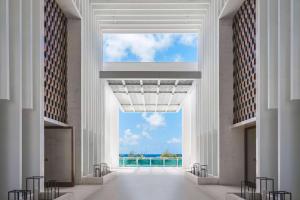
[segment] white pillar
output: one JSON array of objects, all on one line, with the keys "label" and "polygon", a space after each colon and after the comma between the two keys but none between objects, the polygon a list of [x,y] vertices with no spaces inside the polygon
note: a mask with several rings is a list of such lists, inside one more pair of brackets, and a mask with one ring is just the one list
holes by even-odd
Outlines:
[{"label": "white pillar", "polygon": [[[22,54],[23,52],[22,61],[22,69],[23,67],[22,75],[23,73],[22,80],[22,91],[23,91],[22,95],[23,99],[22,100],[23,108],[32,109],[33,107],[33,79],[36,77],[33,77],[33,60],[32,62],[33,56],[33,43],[33,26],[38,26],[38,29],[34,30],[38,33],[39,38],[45,34],[40,35],[41,31],[40,23],[41,15],[40,16],[41,11],[40,2],[34,3],[38,5],[35,11],[31,8],[33,8],[32,0],[23,0],[22,3],[22,31]],[[33,12],[35,12],[35,17],[39,20],[35,20],[35,24],[33,25]],[[39,51],[38,56],[39,54],[44,51]],[[40,77],[37,78],[40,80]],[[37,42],[40,43],[40,41]],[[40,91],[40,86],[39,89]]]},{"label": "white pillar", "polygon": [[21,18],[22,8],[22,0],[9,0],[9,32],[10,36],[9,41],[9,54],[10,70],[9,75],[10,85],[10,100],[0,100],[0,111],[1,109],[0,122],[1,131],[0,138],[0,150],[1,154],[0,171],[0,177],[1,181],[0,186],[0,199],[6,199],[8,190],[17,189],[21,188],[22,184],[22,34]]},{"label": "white pillar", "polygon": [[300,147],[299,143],[300,139],[299,129],[300,131],[300,101],[292,101],[291,98],[290,82],[291,78],[291,61],[290,57],[291,53],[291,31],[290,21],[291,13],[291,1],[279,0],[279,22],[278,26],[279,30],[279,44],[278,48],[279,52],[278,81],[279,86],[278,99],[278,143],[279,147],[278,152],[279,158],[278,163],[279,189],[293,192],[293,199],[300,199],[300,161],[299,157]]},{"label": "white pillar", "polygon": [[[257,157],[256,174],[259,178],[259,176],[269,177],[273,178],[277,180],[277,152],[277,122],[277,109],[269,109],[269,107],[276,107],[277,101],[272,100],[270,104],[269,97],[273,97],[272,93],[278,94],[277,92],[268,90],[277,90],[277,82],[269,79],[274,78],[274,74],[276,75],[276,66],[272,66],[272,69],[268,68],[268,61],[273,60],[273,52],[269,52],[268,45],[268,35],[268,17],[268,5],[267,1],[257,1],[257,6],[258,10],[257,15],[257,35],[256,39],[257,45],[257,92],[257,129],[256,127],[257,135],[256,133],[257,141],[257,152],[256,150]],[[277,37],[272,35],[271,37]],[[274,60],[272,63],[275,64]],[[274,183],[277,184],[277,181]],[[277,80],[276,76],[275,80]],[[274,84],[276,85],[269,85]]]},{"label": "white pillar", "polygon": [[182,167],[188,169],[192,163],[193,162],[191,159],[191,120],[192,122],[191,115],[191,95],[188,95],[185,99],[183,104],[182,107]]},{"label": "white pillar", "polygon": [[[32,106],[32,109],[23,109],[22,118],[23,116],[23,146],[22,150],[23,156],[23,182],[25,185],[25,178],[31,176],[43,176],[44,174],[44,101],[44,31],[44,3],[42,0],[31,5],[34,7],[28,9],[33,16],[32,26],[26,23],[24,26],[29,26],[32,30],[32,39],[30,42],[32,46],[32,53],[23,54],[23,58],[26,56],[32,56],[32,58],[23,59],[23,61],[32,59],[31,74],[32,75],[27,74],[27,83],[22,83],[31,88],[31,94],[27,97],[25,108]],[[29,66],[27,66],[22,70],[27,70]],[[30,92],[27,90],[23,90],[23,92]],[[28,49],[24,48],[22,49],[25,51]],[[42,189],[43,187],[43,183],[41,183]],[[28,80],[29,77],[32,80]],[[29,45],[24,43],[22,44]]]},{"label": "white pillar", "polygon": [[0,99],[4,99],[8,100],[10,95],[9,88],[10,79],[9,66],[9,4],[10,0],[0,0],[0,25],[1,29],[0,34],[0,82]]},{"label": "white pillar", "polygon": [[291,99],[298,100],[300,100],[300,71],[300,58],[299,54],[300,50],[300,36],[299,38],[300,32],[300,11],[299,13],[300,7],[300,1],[298,0],[291,0],[291,65],[291,69],[290,73],[291,77],[290,81],[291,85]]}]

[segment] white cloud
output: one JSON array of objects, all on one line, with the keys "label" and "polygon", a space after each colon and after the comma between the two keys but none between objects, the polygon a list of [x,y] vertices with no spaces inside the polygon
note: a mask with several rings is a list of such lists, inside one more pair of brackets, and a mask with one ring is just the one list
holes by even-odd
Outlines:
[{"label": "white cloud", "polygon": [[166,142],[169,144],[177,144],[181,143],[181,140],[178,138],[174,138],[176,137],[172,138]]},{"label": "white cloud", "polygon": [[197,34],[192,34],[192,33],[190,34],[181,34],[179,40],[180,43],[187,46],[192,46],[196,45],[197,39],[198,38]]},{"label": "white cloud", "polygon": [[182,62],[183,60],[182,56],[180,54],[176,54],[174,57],[174,62]]},{"label": "white cloud", "polygon": [[104,38],[104,51],[109,61],[117,61],[128,56],[129,52],[139,58],[141,62],[153,62],[157,51],[167,48],[172,44],[172,34],[107,34]]},{"label": "white cloud", "polygon": [[140,129],[142,127],[141,124],[137,124],[136,127],[138,129]]},{"label": "white cloud", "polygon": [[140,135],[135,134],[134,135],[130,129],[126,129],[124,133],[124,135],[121,139],[120,137],[120,142],[125,145],[136,145],[138,144],[140,139]]},{"label": "white cloud", "polygon": [[165,118],[163,115],[163,114],[155,112],[156,113],[153,113],[149,115],[147,113],[143,113],[142,116],[149,124],[151,127],[155,128],[159,127],[164,126],[166,125]]},{"label": "white cloud", "polygon": [[183,34],[173,33],[167,34],[104,34],[103,47],[104,54],[108,61],[120,61],[125,58],[130,54],[132,54],[137,57],[139,61],[144,62],[153,62],[157,52],[162,50],[167,49],[172,46],[176,42],[180,43],[187,46],[195,46],[197,39],[197,34],[187,33]]},{"label": "white cloud", "polygon": [[143,136],[148,139],[152,139],[151,135],[146,131],[144,129],[141,134]]}]

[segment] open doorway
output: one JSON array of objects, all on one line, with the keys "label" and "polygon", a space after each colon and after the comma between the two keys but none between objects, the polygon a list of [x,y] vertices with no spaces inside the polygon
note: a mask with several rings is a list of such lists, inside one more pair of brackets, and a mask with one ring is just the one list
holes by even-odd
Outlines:
[{"label": "open doorway", "polygon": [[174,112],[124,112],[120,111],[119,118],[119,132],[120,148],[119,166],[122,167],[182,167],[182,111]]}]

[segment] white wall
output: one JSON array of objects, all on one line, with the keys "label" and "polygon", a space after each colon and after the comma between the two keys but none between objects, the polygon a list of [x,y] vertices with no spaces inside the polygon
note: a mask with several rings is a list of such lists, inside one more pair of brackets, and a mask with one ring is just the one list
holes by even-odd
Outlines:
[{"label": "white wall", "polygon": [[[183,168],[190,169],[193,163],[198,163],[200,158],[199,155],[200,146],[199,141],[199,132],[197,129],[197,123],[198,121],[196,117],[196,87],[193,87],[191,92],[186,96],[184,101],[182,105],[182,160],[183,158],[182,163]],[[199,83],[194,83],[197,84]]]},{"label": "white wall", "polygon": [[79,7],[82,16],[81,33],[81,84],[81,110],[82,118],[81,122],[82,144],[81,166],[82,170],[82,175],[86,175],[92,173],[94,164],[101,162],[103,155],[101,155],[103,147],[100,141],[104,139],[104,125],[103,106],[104,90],[99,77],[100,55],[100,50],[101,38],[99,30],[94,19],[92,8],[88,0],[83,0],[79,2]]},{"label": "white wall", "polygon": [[[294,77],[297,73],[297,59],[294,59],[293,54],[298,44],[293,38],[296,30],[298,30],[299,23],[295,23],[294,18],[300,10],[294,10],[300,1],[289,1],[279,0],[274,2],[258,1],[257,7],[258,11],[257,24],[258,22],[257,41],[257,75],[258,93],[257,100],[258,104],[257,109],[257,134],[258,138],[257,143],[257,155],[258,159],[257,168],[257,176],[268,176],[274,178],[279,190],[286,190],[292,192],[295,199],[300,199],[300,194],[299,190],[300,184],[300,176],[299,172],[300,164],[298,153],[300,149],[299,143],[300,139],[299,131],[300,127],[299,121],[300,115],[300,101],[296,99],[297,90],[294,86]],[[278,46],[274,52],[272,45]]]},{"label": "white wall", "polygon": [[219,66],[219,59],[218,55],[219,49],[218,43],[219,31],[218,14],[224,1],[212,1],[210,5],[209,10],[205,18],[200,35],[201,36],[200,45],[202,55],[200,55],[201,63],[200,69],[202,72],[202,78],[196,88],[197,92],[196,98],[197,104],[197,113],[196,115],[199,120],[197,126],[200,146],[199,159],[200,163],[207,164],[210,175],[219,176],[219,143],[218,145],[219,137]]},{"label": "white wall", "polygon": [[111,90],[107,83],[105,86],[105,139],[103,143],[100,143],[105,146],[105,151],[104,153],[105,157],[104,162],[108,163],[112,168],[115,168],[119,166],[119,111],[120,107],[118,101]]}]

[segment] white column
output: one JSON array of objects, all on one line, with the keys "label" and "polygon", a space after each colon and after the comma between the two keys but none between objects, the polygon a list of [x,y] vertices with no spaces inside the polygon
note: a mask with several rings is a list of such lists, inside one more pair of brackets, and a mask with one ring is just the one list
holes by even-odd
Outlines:
[{"label": "white column", "polygon": [[291,99],[295,99],[300,100],[300,58],[299,54],[300,50],[300,36],[299,38],[300,32],[300,0],[291,0],[291,66],[290,64],[291,68],[290,74],[291,78],[290,80],[291,88]]},{"label": "white column", "polygon": [[104,112],[105,116],[105,134],[104,132],[105,137],[103,145],[105,146],[104,149],[104,161],[112,167],[115,168],[119,166],[119,103],[115,97],[111,89],[108,85],[109,84],[105,83],[105,92],[104,96],[105,100],[104,104],[105,110]]},{"label": "white column", "polygon": [[9,36],[10,34],[9,43],[9,52],[10,72],[9,77],[10,85],[10,100],[0,100],[0,111],[1,109],[0,122],[1,131],[0,138],[0,153],[1,151],[0,176],[1,180],[0,187],[0,199],[6,199],[8,190],[17,189],[21,188],[22,184],[22,34],[21,26],[22,22],[21,16],[22,10],[22,0],[9,0]]},{"label": "white column", "polygon": [[300,11],[299,13],[300,7],[300,1],[298,0],[291,0],[291,73],[291,99],[296,99],[300,100],[300,49],[300,36],[299,38],[300,32]]},{"label": "white column", "polygon": [[[23,6],[22,13],[22,42],[23,42],[22,46],[22,50],[23,54],[22,59],[23,60],[22,65],[23,69],[22,74],[22,88],[23,94],[22,92],[23,101],[22,99],[23,108],[32,109],[33,107],[33,79],[36,77],[33,77],[33,63],[32,59],[33,59],[32,49],[33,37],[32,38],[33,30],[32,32],[33,25],[32,16],[34,11],[32,9],[33,3],[32,5],[32,0],[23,0],[22,3],[22,8]],[[37,18],[40,19],[40,13],[39,11],[35,17],[39,17]],[[35,2],[34,4],[40,4],[39,2]],[[35,21],[39,26],[39,21]],[[41,32],[39,28],[38,30],[34,30],[36,31]],[[38,7],[38,11],[40,10],[40,7]]]},{"label": "white column", "polygon": [[300,161],[299,157],[300,147],[299,143],[300,139],[300,133],[299,135],[300,125],[299,121],[300,117],[300,101],[291,101],[291,87],[290,83],[291,77],[291,61],[290,57],[291,53],[291,28],[290,23],[291,1],[279,0],[279,22],[278,26],[279,28],[279,40],[278,53],[279,57],[278,64],[278,82],[279,86],[278,99],[278,141],[279,147],[278,152],[279,158],[278,162],[279,164],[278,168],[279,184],[279,189],[289,191],[293,193],[293,199],[300,199]]},{"label": "white column", "polygon": [[4,99],[8,100],[10,95],[9,88],[10,79],[9,66],[9,51],[10,53],[9,43],[9,0],[0,0],[0,25],[1,29],[0,34],[0,82],[0,99]]},{"label": "white column", "polygon": [[[278,84],[273,81],[278,79],[273,76],[277,73],[273,73],[269,70],[277,70],[272,66],[268,65],[268,60],[275,65],[277,61],[273,60],[277,53],[273,52],[268,54],[269,47],[273,45],[268,45],[268,41],[272,42],[276,34],[271,33],[269,32],[270,39],[268,39],[268,28],[271,28],[267,25],[268,21],[267,14],[268,14],[267,1],[257,1],[257,6],[258,10],[257,15],[257,35],[256,39],[257,45],[257,81],[256,85],[257,91],[257,114],[256,118],[257,122],[256,134],[257,140],[257,150],[256,152],[257,156],[256,175],[259,176],[271,177],[277,180],[277,145],[277,122],[277,109],[269,109],[270,103],[270,97],[277,93],[277,85]],[[272,101],[271,105],[275,108],[277,101]],[[268,91],[272,89],[272,92]],[[270,93],[275,93],[271,95]],[[269,85],[274,84],[276,85]]]},{"label": "white column", "polygon": [[[259,51],[264,54],[260,56],[265,57],[267,54],[268,59],[262,62],[267,62],[268,69],[267,73],[267,77],[264,77],[265,80],[267,78],[268,82],[264,83],[264,86],[267,85],[268,103],[268,108],[271,109],[278,108],[278,97],[277,99],[278,93],[278,16],[278,0],[267,0],[267,10],[265,4],[264,7],[259,9],[263,9],[263,13],[259,13],[264,16],[260,17],[261,22],[259,23],[264,23],[264,26],[260,32],[260,34],[263,34],[262,37],[267,37],[267,41],[261,41],[263,46],[267,44],[268,52]],[[265,17],[267,17],[267,21],[266,23]],[[266,59],[261,57],[262,60]],[[261,47],[265,49],[266,47]],[[267,31],[267,36],[266,34]]]},{"label": "white column", "polygon": [[[32,32],[26,34],[33,34],[30,42],[32,53],[27,53],[23,54],[23,61],[30,61],[32,66],[28,67],[25,64],[23,70],[30,70],[32,74],[26,74],[28,83],[24,83],[26,88],[31,84],[33,85],[31,97],[27,99],[26,107],[32,106],[33,109],[23,109],[23,115],[22,113],[23,120],[22,124],[23,132],[23,146],[22,150],[23,156],[23,182],[25,185],[25,178],[31,176],[44,176],[44,122],[43,120],[44,114],[44,47],[44,5],[43,0],[32,4],[33,8],[28,8],[26,4],[27,12],[30,11],[33,16],[32,26],[28,24],[30,22],[25,23],[22,30],[30,28]],[[29,50],[23,47],[23,51],[29,51]],[[30,92],[27,90],[23,90],[23,92]],[[43,187],[43,183],[41,183],[42,189]],[[31,58],[24,58],[25,57],[33,57]],[[22,2],[26,3],[28,2],[24,1]],[[28,80],[29,76],[31,80]],[[29,45],[24,43],[23,43],[25,45]]]},{"label": "white column", "polygon": [[188,169],[192,163],[191,156],[191,120],[192,122],[191,115],[191,95],[188,95],[185,99],[183,104],[182,107],[182,167]]}]

